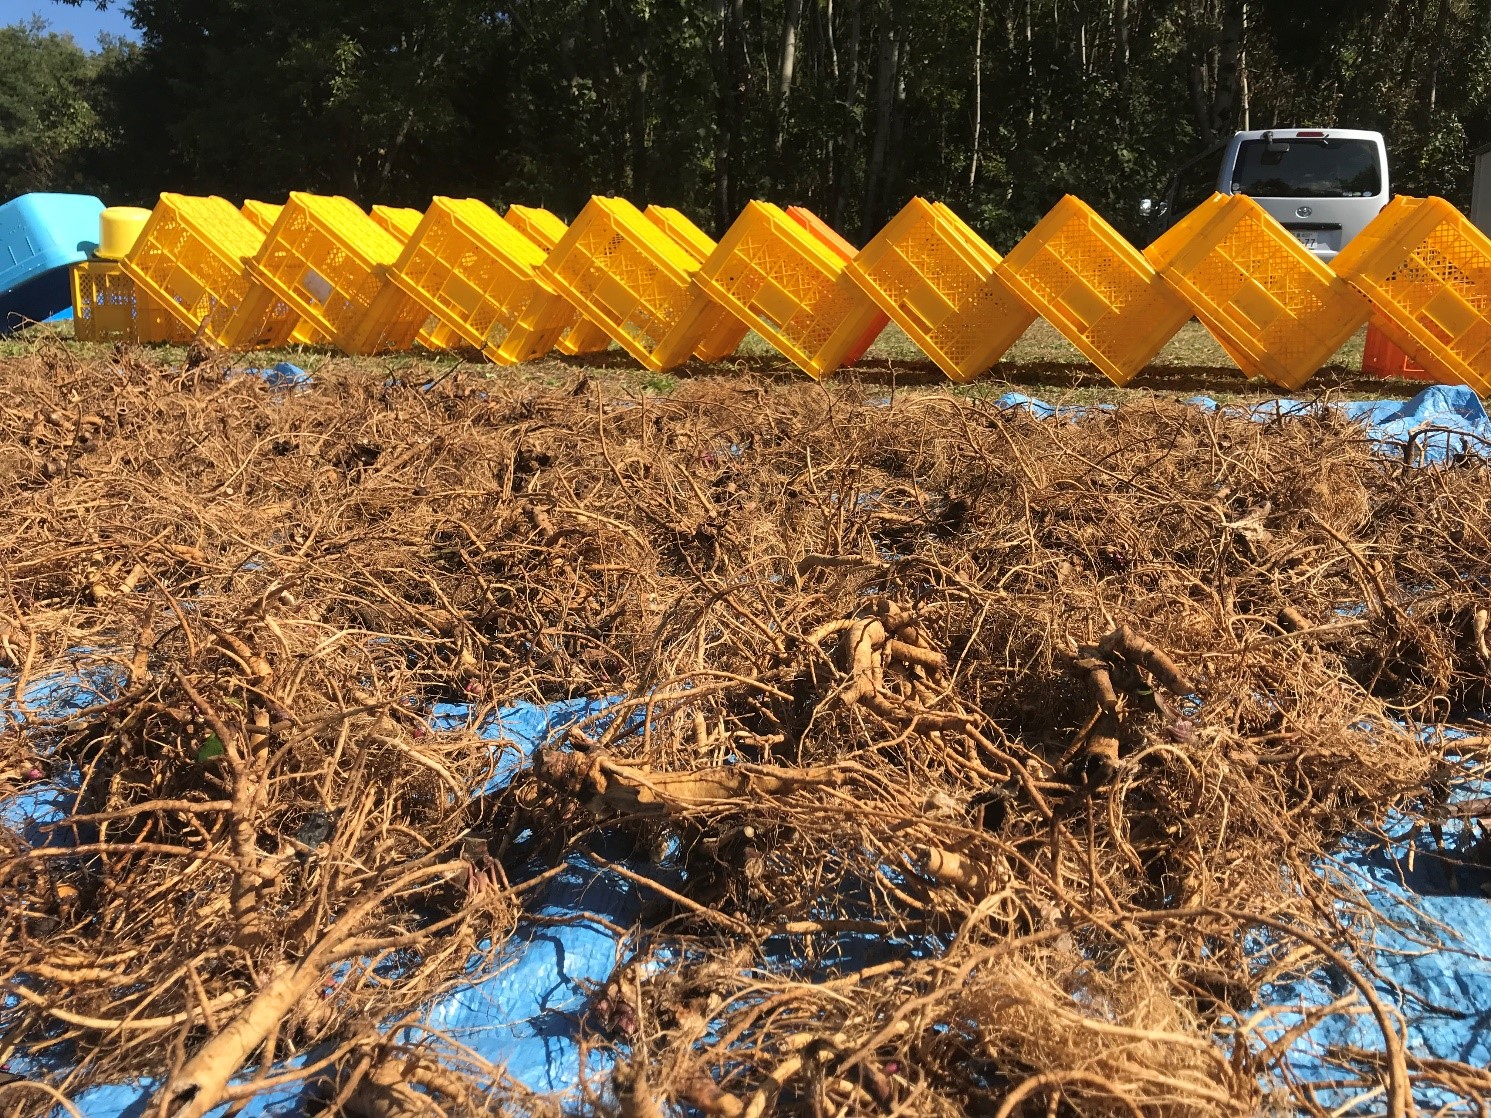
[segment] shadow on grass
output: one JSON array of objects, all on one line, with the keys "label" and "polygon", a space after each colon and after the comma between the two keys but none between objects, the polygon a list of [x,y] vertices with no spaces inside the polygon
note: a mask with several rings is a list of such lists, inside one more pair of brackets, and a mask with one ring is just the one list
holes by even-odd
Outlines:
[{"label": "shadow on grass", "polygon": [[[1415,394],[1427,386],[1426,382],[1365,377],[1358,369],[1336,365],[1324,367],[1300,388],[1290,392],[1259,380],[1248,381],[1234,366],[1178,365],[1150,365],[1125,388],[1165,394],[1312,398],[1326,393],[1358,397],[1398,397]],[[980,395],[992,395],[1015,390],[1112,394],[1121,400],[1123,391],[1094,366],[1085,362],[1029,362],[1001,363],[960,389]],[[955,385],[932,361],[870,357],[834,372],[832,379],[837,382],[886,388],[947,387]],[[773,383],[801,382],[807,374],[780,356],[741,355],[710,364],[693,360],[668,372],[676,380],[745,375]],[[634,376],[645,375],[629,355],[615,350],[607,353],[550,359],[577,370],[612,370]]]},{"label": "shadow on grass", "polygon": [[[955,384],[930,359],[896,355],[871,355],[832,374],[832,383],[883,389],[950,388],[962,394],[985,397],[1016,391],[1098,401],[1123,401],[1127,392],[1111,383],[1095,366],[1081,360],[1025,360],[1000,363],[968,384]],[[1328,394],[1353,398],[1407,398],[1424,389],[1428,382],[1367,377],[1352,365],[1327,365],[1295,392],[1284,391],[1262,381],[1249,381],[1231,364],[1150,364],[1126,388],[1166,396],[1211,395],[1222,399],[1290,397],[1309,399]],[[679,380],[740,377],[770,384],[802,384],[807,374],[778,353],[743,353],[709,364],[694,360],[664,373],[650,373],[622,349],[614,347],[604,352],[574,356],[551,355],[522,367],[528,376],[604,374],[658,393],[669,393]],[[499,376],[504,368],[492,365],[474,350],[458,349],[436,354],[414,351],[378,358],[350,359],[395,375],[407,367],[436,366],[443,372],[476,371]],[[48,325],[0,339],[0,358],[18,356],[61,343],[85,358],[108,360],[116,356],[113,344],[75,342],[69,330]],[[315,346],[225,356],[234,361],[266,365],[285,359],[309,368],[347,358],[332,348]],[[156,364],[173,365],[185,360],[186,350],[179,346],[151,346],[135,349]]]}]

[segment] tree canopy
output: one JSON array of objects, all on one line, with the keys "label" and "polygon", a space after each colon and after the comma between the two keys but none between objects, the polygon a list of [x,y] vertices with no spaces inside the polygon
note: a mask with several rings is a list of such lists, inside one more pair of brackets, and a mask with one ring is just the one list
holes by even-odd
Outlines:
[{"label": "tree canopy", "polygon": [[914,193],[947,200],[1001,247],[1011,244],[1065,191],[1079,195],[1131,231],[1137,198],[1159,186],[1170,168],[1241,126],[1373,127],[1388,134],[1396,191],[1466,198],[1471,147],[1491,135],[1491,0],[1021,0],[362,0],[134,0],[124,5],[141,41],[93,55],[32,25],[0,32],[0,162],[8,191],[96,184],[109,201],[149,203],[161,189],[276,200],[293,188],[342,193],[364,203],[421,204],[435,193],[544,205],[570,215],[594,192],[674,205],[718,230],[752,197],[809,205],[852,238],[865,238]]},{"label": "tree canopy", "polygon": [[90,189],[96,185],[87,172],[87,156],[102,144],[97,108],[96,81],[104,68],[118,61],[120,48],[116,44],[97,54],[86,54],[70,38],[49,33],[40,19],[0,29],[0,202],[22,193],[42,190],[67,191]]}]

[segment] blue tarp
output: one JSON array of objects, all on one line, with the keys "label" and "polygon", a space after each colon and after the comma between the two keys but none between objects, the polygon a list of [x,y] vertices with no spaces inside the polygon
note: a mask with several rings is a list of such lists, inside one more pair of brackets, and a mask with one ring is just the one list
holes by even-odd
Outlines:
[{"label": "blue tarp", "polygon": [[[638,886],[595,868],[576,855],[565,872],[546,887],[543,901],[499,954],[494,972],[429,1007],[428,1028],[441,1031],[495,1064],[505,1065],[510,1075],[538,1092],[561,1092],[573,1087],[579,1076],[579,1048],[575,1040],[579,1016],[593,989],[607,981],[618,961],[621,945],[612,931],[581,917],[592,913],[617,926],[630,926],[639,912]],[[521,703],[500,710],[477,728],[497,754],[496,772],[484,791],[492,792],[506,785],[525,765],[538,745],[580,720],[602,715],[615,700],[575,699],[543,707]],[[44,826],[64,818],[69,800],[68,780],[41,781],[28,791],[0,803],[0,824],[38,844],[48,841]],[[91,1089],[73,1101],[81,1113],[92,1118],[142,1114],[155,1084],[145,1083]],[[27,705],[36,710],[45,703],[84,707],[97,698],[93,689],[68,689],[57,681],[43,681],[31,689]],[[242,1113],[248,1116],[301,1114],[299,1091],[256,1097]],[[470,711],[466,706],[442,704],[431,710],[431,727],[437,732],[467,727]],[[11,1070],[25,1072],[24,1062],[14,1059]]]},{"label": "blue tarp", "polygon": [[[1195,396],[1184,402],[1209,412],[1219,412],[1263,423],[1330,413],[1361,423],[1382,452],[1400,456],[1406,446],[1413,445],[1415,464],[1444,462],[1462,454],[1491,454],[1491,421],[1475,393],[1467,387],[1434,385],[1408,400],[1345,401],[1328,403],[1281,398],[1250,404],[1223,404],[1209,397]],[[996,404],[1005,410],[1025,410],[1039,418],[1078,418],[1091,410],[1112,411],[1117,405],[1055,405],[1014,392],[1001,396]]]},{"label": "blue tarp", "polygon": [[260,378],[268,387],[288,389],[309,387],[314,382],[311,374],[295,364],[288,362],[281,362],[266,368],[251,367],[229,370],[225,378],[229,380],[244,376],[254,376]]},{"label": "blue tarp", "polygon": [[[579,1077],[578,1016],[594,988],[607,980],[628,946],[594,916],[615,927],[629,927],[640,911],[639,886],[593,866],[577,855],[548,887],[535,915],[501,951],[495,971],[430,1006],[427,1023],[466,1045],[536,1092],[573,1092]],[[1349,872],[1379,912],[1407,924],[1408,931],[1381,931],[1382,952],[1374,961],[1387,981],[1380,989],[1387,1002],[1403,1007],[1412,1052],[1484,1064],[1491,1060],[1491,900],[1476,890],[1482,879],[1447,890],[1441,865],[1421,851],[1412,873],[1401,858],[1410,842],[1374,843],[1363,837],[1321,872]],[[1410,439],[1426,450],[1417,460],[1432,462],[1491,449],[1491,421],[1469,389],[1435,386],[1408,400],[1320,405],[1281,400],[1243,407],[1198,397],[1192,404],[1212,410],[1225,407],[1262,423],[1313,412],[1323,405],[1364,424],[1385,453],[1399,454]],[[545,708],[521,703],[503,709],[476,729],[498,752],[495,775],[484,792],[502,787],[527,763],[537,745],[580,719],[603,715],[613,700],[568,700]],[[37,823],[57,818],[64,809],[65,787],[43,781],[0,805],[0,823],[40,840]],[[1297,1064],[1307,1074],[1312,1066],[1307,1050],[1345,1042],[1380,1049],[1370,1018],[1331,1018],[1296,1044]],[[88,1118],[142,1113],[151,1084],[94,1089],[75,1101]],[[27,697],[31,710],[91,702],[107,680],[39,683]],[[255,1099],[244,1115],[300,1115],[300,1100],[294,1093]],[[471,712],[463,705],[445,705],[430,711],[432,730],[464,728]],[[999,402],[1046,418],[1076,412],[1012,393]],[[1323,1004],[1320,985],[1270,991],[1286,1003],[1295,996],[1302,1007]],[[1475,839],[1470,827],[1447,827],[1447,841],[1468,844]],[[1449,928],[1462,942],[1424,949],[1445,942]],[[1418,1005],[1404,990],[1414,991],[1431,1006]],[[635,873],[657,872],[645,865],[633,865]],[[599,1056],[588,1071],[603,1071]]]}]

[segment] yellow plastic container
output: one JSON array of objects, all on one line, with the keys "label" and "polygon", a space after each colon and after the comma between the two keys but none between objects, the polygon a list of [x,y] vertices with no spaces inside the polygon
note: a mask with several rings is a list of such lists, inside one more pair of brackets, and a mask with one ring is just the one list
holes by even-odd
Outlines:
[{"label": "yellow plastic container", "polygon": [[[546,209],[515,204],[509,207],[503,219],[547,253],[551,251],[564,236],[568,228],[562,220]],[[574,320],[562,330],[553,349],[562,354],[571,356],[602,352],[609,348],[612,339],[603,326],[593,323],[576,310]]]},{"label": "yellow plastic container", "polygon": [[[402,244],[406,244],[417,228],[424,215],[414,208],[375,205],[369,208],[369,214],[376,223]],[[429,318],[416,337],[416,343],[426,349],[437,352],[460,347],[463,343],[455,332],[436,317]]]},{"label": "yellow plastic container", "polygon": [[532,300],[520,322],[527,329],[540,332],[568,319],[565,302],[595,323],[604,327],[609,335],[649,370],[662,371],[684,363],[702,339],[710,301],[690,282],[699,265],[629,203],[621,199],[593,197],[537,271],[538,279],[556,295]]},{"label": "yellow plastic container", "polygon": [[245,201],[240,209],[241,213],[265,233],[270,231],[283,209],[282,205],[264,202],[250,199]]},{"label": "yellow plastic container", "polygon": [[1116,384],[1123,385],[1139,373],[1191,316],[1191,307],[1168,286],[1147,259],[1081,200],[1066,195],[1002,261],[997,272],[1023,300],[1040,313]]},{"label": "yellow plastic container", "polygon": [[[275,337],[274,344],[282,344],[284,340],[307,345],[326,344],[330,340],[312,324],[301,319],[290,311],[287,305],[281,303],[271,316],[277,321],[282,318],[295,324],[286,338]],[[255,200],[246,200],[239,211],[266,234],[273,228],[284,208],[282,204],[267,203]]]},{"label": "yellow plastic container", "polygon": [[98,260],[75,264],[69,272],[73,312],[74,334],[78,341],[99,342],[133,342],[138,340],[135,318],[137,288],[117,262]]},{"label": "yellow plastic container", "polygon": [[390,272],[390,278],[414,300],[469,344],[499,364],[513,364],[544,355],[558,338],[559,326],[536,332],[522,329],[518,319],[533,298],[551,294],[539,286],[534,269],[545,260],[546,253],[479,200],[435,197]]},{"label": "yellow plastic container", "polygon": [[377,224],[401,243],[406,243],[418,226],[423,216],[421,212],[412,208],[381,205],[373,205],[369,211],[369,215]]},{"label": "yellow plastic container", "polygon": [[[846,262],[852,261],[858,254],[858,249],[812,211],[800,206],[788,206],[785,211],[789,217],[802,226],[832,252]],[[870,325],[862,337],[844,358],[844,364],[849,365],[859,361],[876,340],[890,320],[888,315],[882,313]]]},{"label": "yellow plastic container", "polygon": [[278,222],[243,269],[255,285],[251,297],[244,299],[227,332],[230,338],[249,336],[277,301],[282,301],[347,354],[362,355],[401,351],[411,346],[428,315],[387,277],[387,268],[397,260],[403,246],[347,198],[292,192]]},{"label": "yellow plastic container", "polygon": [[[642,213],[677,245],[702,265],[716,249],[716,243],[681,212],[671,207],[650,205]],[[719,361],[733,353],[749,331],[749,327],[724,306],[718,305],[705,313],[709,323],[704,327],[702,339],[694,355],[704,362]]]},{"label": "yellow plastic container", "polygon": [[518,230],[547,253],[553,249],[563,237],[568,228],[563,221],[547,209],[514,204],[510,205],[503,219]]},{"label": "yellow plastic container", "polygon": [[146,293],[195,334],[200,325],[208,339],[223,345],[280,344],[295,324],[285,308],[268,308],[255,329],[228,337],[227,327],[250,293],[252,285],[244,271],[244,260],[258,251],[264,240],[263,233],[228,201],[219,197],[194,197],[164,192],[135,244],[121,261],[125,273]]},{"label": "yellow plastic container", "polygon": [[1295,390],[1313,375],[1370,316],[1370,302],[1307,250],[1251,197],[1214,195],[1148,248],[1145,255],[1248,376],[1262,376],[1284,389]]},{"label": "yellow plastic container", "polygon": [[734,222],[693,281],[712,300],[728,309],[816,380],[836,370],[880,313],[873,300],[848,277],[844,260],[774,204],[752,201]]},{"label": "yellow plastic container", "polygon": [[135,244],[151,215],[151,210],[135,207],[108,207],[100,213],[100,240],[95,255],[98,259],[116,261],[122,259]]},{"label": "yellow plastic container", "polygon": [[165,309],[161,304],[139,289],[117,261],[91,260],[73,266],[70,274],[75,336],[80,341],[125,343],[142,342],[189,342],[194,333]]},{"label": "yellow plastic container", "polygon": [[1030,326],[1037,315],[998,274],[999,255],[946,206],[914,197],[847,266],[848,276],[955,382],[969,382],[988,369]]},{"label": "yellow plastic container", "polygon": [[1425,369],[1448,382],[1467,384],[1482,396],[1491,391],[1491,241],[1449,203],[1438,197],[1421,198],[1395,198],[1361,234],[1351,240],[1333,262],[1336,273],[1372,300],[1376,325]]}]

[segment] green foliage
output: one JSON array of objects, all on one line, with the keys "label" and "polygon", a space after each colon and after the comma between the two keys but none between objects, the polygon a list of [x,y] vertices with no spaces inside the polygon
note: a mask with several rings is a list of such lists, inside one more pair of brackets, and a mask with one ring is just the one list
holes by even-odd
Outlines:
[{"label": "green foliage", "polygon": [[646,391],[666,396],[676,390],[678,382],[676,377],[665,373],[651,373],[643,378],[642,385]]},{"label": "green foliage", "polygon": [[422,206],[433,193],[545,205],[569,217],[595,192],[673,205],[717,231],[753,196],[810,206],[852,238],[866,238],[914,193],[947,200],[998,247],[1009,248],[1065,191],[1079,194],[1134,237],[1137,199],[1160,186],[1169,169],[1239,126],[1308,125],[1375,127],[1389,135],[1395,190],[1467,200],[1470,148],[1491,137],[1491,0],[1054,0],[615,0],[133,0],[125,7],[141,34],[140,46],[94,58],[32,27],[5,31],[0,58],[0,167],[15,168],[11,185],[64,187],[90,176],[107,185],[108,200],[147,203],[162,189],[278,200],[291,188],[344,193],[359,201]]},{"label": "green foliage", "polygon": [[71,38],[46,32],[44,23],[39,21],[0,28],[0,202],[22,193],[41,190],[83,190],[91,185],[83,171],[84,156],[101,142],[100,126],[93,102],[95,79],[101,67],[115,56],[87,55]]}]

